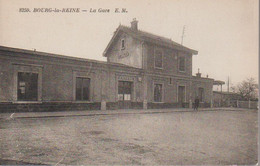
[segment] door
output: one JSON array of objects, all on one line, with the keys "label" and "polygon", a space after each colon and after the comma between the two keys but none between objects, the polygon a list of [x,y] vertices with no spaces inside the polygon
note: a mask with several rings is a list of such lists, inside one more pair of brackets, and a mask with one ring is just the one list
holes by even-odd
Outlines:
[{"label": "door", "polygon": [[204,89],[203,88],[199,88],[199,101],[202,102],[203,102],[204,98]]},{"label": "door", "polygon": [[184,107],[185,97],[185,86],[178,86],[178,101],[181,107]]},{"label": "door", "polygon": [[118,84],[118,99],[119,109],[129,109],[131,108],[132,92],[132,82],[126,81],[119,81]]}]

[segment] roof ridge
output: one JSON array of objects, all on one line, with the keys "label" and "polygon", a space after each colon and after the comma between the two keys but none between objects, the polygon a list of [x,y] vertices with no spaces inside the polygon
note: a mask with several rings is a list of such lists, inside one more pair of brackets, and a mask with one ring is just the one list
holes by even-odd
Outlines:
[{"label": "roof ridge", "polygon": [[169,38],[155,34],[145,31],[137,29],[138,30],[134,30],[130,27],[125,25],[121,25],[121,23],[117,28],[114,34],[106,48],[103,54],[105,57],[107,52],[120,30],[126,32],[124,33],[129,33],[129,35],[132,35],[137,38],[141,40],[142,40],[154,43],[158,45],[160,45],[164,47],[173,48],[177,50],[184,51],[188,52],[194,55],[198,55],[198,51],[191,49],[176,42]]},{"label": "roof ridge", "polygon": [[119,25],[119,29],[121,27],[126,28],[132,32],[143,33],[149,35],[151,35],[156,38],[157,36],[160,40],[161,37],[161,39],[166,41],[170,44],[176,45],[179,46],[186,47],[184,46],[179,43],[174,41],[170,38],[165,37],[160,35],[149,32],[146,31],[141,29],[142,30],[138,29],[137,31],[133,30],[132,30],[130,26],[123,25]]},{"label": "roof ridge", "polygon": [[[137,32],[147,33],[147,34],[152,35],[156,37],[160,37],[161,38],[166,39],[173,42],[174,41],[170,38],[165,37],[160,35],[145,31],[146,30],[138,29]],[[128,29],[134,32],[135,32],[137,31],[132,30],[130,26],[122,25],[119,26],[126,28],[130,28]]]}]

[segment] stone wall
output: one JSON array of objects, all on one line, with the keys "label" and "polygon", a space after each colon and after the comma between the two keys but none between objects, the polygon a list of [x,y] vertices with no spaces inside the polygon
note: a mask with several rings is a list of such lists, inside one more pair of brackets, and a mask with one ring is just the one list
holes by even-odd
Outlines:
[{"label": "stone wall", "polygon": [[[164,108],[187,107],[190,101],[196,93],[192,90],[201,87],[205,87],[205,103],[210,103],[213,81],[212,79],[196,78],[190,76],[191,69],[187,68],[188,73],[182,75],[177,73],[175,63],[175,61],[170,61],[171,56],[170,50],[166,50],[166,54],[164,62],[167,67],[162,69],[162,71],[157,71],[149,64],[151,59],[147,61],[147,69],[141,69],[120,64],[110,63],[70,57],[63,56],[17,49],[0,47],[0,77],[1,81],[0,88],[0,95],[1,111],[5,111],[5,109],[14,110],[30,111],[38,108],[39,111],[59,110],[101,109],[101,101],[106,102],[107,109],[118,109],[118,81],[131,81],[133,84],[133,93],[131,99],[131,108],[140,109],[144,108],[143,102],[148,103],[146,108]],[[34,72],[38,73],[38,101],[32,102],[17,101],[17,72]],[[90,78],[90,101],[86,101],[82,102],[76,101],[75,93],[76,81],[76,77]],[[153,91],[155,83],[163,84],[163,99],[161,103],[154,103],[154,96]],[[178,86],[185,86],[185,100],[183,104],[178,103]],[[146,59],[149,55],[149,49],[143,52],[148,53]],[[191,58],[189,63],[191,63]]]},{"label": "stone wall", "polygon": [[[139,102],[143,100],[142,91],[142,71],[143,70],[114,64],[112,65],[108,63],[74,59],[70,59],[58,57],[50,57],[36,53],[28,53],[9,51],[0,51],[0,76],[1,80],[0,89],[0,102],[19,102],[17,99],[17,72],[35,72],[39,74],[38,79],[38,85],[39,93],[38,102],[76,102],[75,96],[76,78],[77,77],[91,78],[90,87],[90,95],[91,97],[89,102],[100,102],[103,100],[109,102],[117,102],[117,84],[119,76],[125,76],[120,79],[128,79],[129,77],[133,78],[135,95],[133,99],[134,102],[138,101]],[[140,76],[140,82],[138,80]]]},{"label": "stone wall", "polygon": [[213,86],[213,81],[214,81],[213,79],[203,78],[193,77],[192,86],[192,94],[191,92],[192,96],[192,101],[194,101],[196,96],[198,95],[199,88],[203,88],[204,90],[204,101],[201,102],[210,103],[214,101],[212,101],[213,99],[213,90],[212,92]]},{"label": "stone wall", "polygon": [[42,103],[0,103],[0,112],[3,113],[8,113],[27,112],[46,112],[65,111],[70,111],[89,110],[100,110],[101,104],[100,106],[100,102],[86,103],[80,103],[60,102],[44,102]]}]

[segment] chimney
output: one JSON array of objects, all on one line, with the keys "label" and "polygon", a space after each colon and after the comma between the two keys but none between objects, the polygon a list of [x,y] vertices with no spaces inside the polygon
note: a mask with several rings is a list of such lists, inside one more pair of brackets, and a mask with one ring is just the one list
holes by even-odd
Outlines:
[{"label": "chimney", "polygon": [[138,29],[138,21],[136,19],[135,17],[131,23],[131,29],[137,31]]},{"label": "chimney", "polygon": [[198,67],[198,73],[196,73],[196,76],[200,78],[201,76],[200,69]]}]

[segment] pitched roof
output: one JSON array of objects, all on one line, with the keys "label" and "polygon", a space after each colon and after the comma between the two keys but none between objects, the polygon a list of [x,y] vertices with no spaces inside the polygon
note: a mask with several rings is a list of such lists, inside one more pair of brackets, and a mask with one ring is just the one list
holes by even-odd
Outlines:
[{"label": "pitched roof", "polygon": [[103,54],[103,56],[106,56],[107,51],[108,51],[115,39],[119,32],[122,31],[140,40],[148,42],[165,47],[182,51],[188,52],[193,54],[197,56],[198,52],[199,51],[193,50],[182,45],[173,41],[170,39],[156,35],[154,34],[139,30],[134,30],[129,27],[121,25],[119,25],[119,26],[116,30],[112,38],[106,48]]}]

